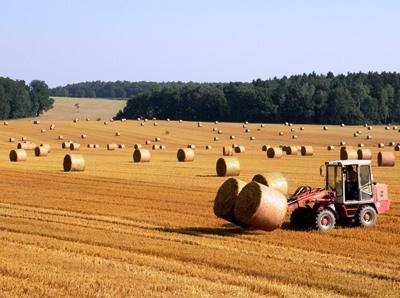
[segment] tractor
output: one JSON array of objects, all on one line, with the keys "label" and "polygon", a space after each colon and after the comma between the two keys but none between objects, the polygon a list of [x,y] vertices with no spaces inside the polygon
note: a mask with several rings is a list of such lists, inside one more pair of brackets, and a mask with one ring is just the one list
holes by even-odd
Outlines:
[{"label": "tractor", "polygon": [[330,161],[321,166],[320,171],[321,176],[325,178],[325,188],[312,188],[308,186],[302,186],[298,187],[294,194],[289,197],[288,202],[288,209],[291,213],[290,224],[294,229],[306,229],[311,227],[320,231],[328,231],[333,229],[337,224],[341,224],[345,225],[354,224],[364,227],[374,226],[377,221],[377,216],[388,211],[390,207],[390,202],[388,196],[388,189],[387,185],[374,182],[371,170],[371,161],[367,160],[340,160],[338,161]]}]

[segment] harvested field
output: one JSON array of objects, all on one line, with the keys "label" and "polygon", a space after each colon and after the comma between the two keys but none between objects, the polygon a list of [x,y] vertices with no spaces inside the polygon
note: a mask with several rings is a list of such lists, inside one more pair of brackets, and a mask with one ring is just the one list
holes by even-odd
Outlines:
[{"label": "harvested field", "polygon": [[[115,121],[104,125],[102,121],[85,121],[86,117],[97,120],[99,114],[71,113],[68,119],[59,121],[42,116],[40,124],[47,128],[54,122],[57,128],[42,134],[39,127],[28,120],[8,121],[9,125],[0,127],[0,240],[0,296],[10,297],[39,296],[111,297],[132,296],[218,296],[337,297],[342,296],[365,297],[400,297],[400,163],[384,168],[377,167],[377,158],[372,159],[374,180],[388,184],[392,204],[389,213],[379,216],[377,226],[369,229],[354,227],[338,228],[328,233],[312,231],[294,231],[289,228],[289,214],[281,228],[269,233],[258,230],[244,229],[216,217],[213,211],[214,198],[218,189],[227,177],[216,177],[215,163],[222,154],[222,142],[212,150],[204,149],[214,135],[212,128],[216,124],[202,122],[202,128],[197,128],[197,122],[157,120],[158,126],[142,125],[137,120]],[[320,126],[305,125],[298,140],[292,139],[288,127],[281,124],[267,124],[259,131],[260,124],[246,124],[256,138],[251,142],[240,123],[220,123],[217,127],[225,133],[220,137],[227,141],[231,135],[246,148],[246,153],[234,156],[240,160],[240,180],[250,182],[254,174],[275,171],[280,172],[287,178],[291,194],[300,185],[323,187],[323,179],[319,175],[319,168],[325,161],[338,159],[339,150],[328,151],[326,146],[344,141],[355,149],[360,140],[352,136],[359,129],[366,135],[367,127],[330,125],[326,132]],[[29,151],[27,161],[13,163],[9,161],[9,152],[17,146],[8,139],[14,136],[26,136],[35,144],[50,144],[52,151],[46,158],[31,158],[33,152]],[[85,171],[64,173],[62,161],[67,151],[62,149],[58,135],[63,135],[65,140],[81,141],[80,153],[86,161]],[[133,144],[141,144],[157,135],[162,137],[166,150],[152,151],[151,163],[133,163]],[[268,159],[261,146],[268,143],[271,147],[311,145],[314,150],[313,156],[283,155],[281,159]],[[380,150],[376,144],[399,140],[399,132],[374,125],[374,139],[362,141],[375,158]],[[176,151],[188,144],[196,144],[196,159],[189,163],[176,163]],[[107,151],[107,143],[124,143],[130,149]],[[393,151],[398,162],[400,153],[389,146],[384,151]],[[87,143],[101,144],[97,150],[87,148]],[[83,131],[90,137],[88,141],[78,138]],[[77,117],[81,120],[76,123],[71,120]],[[293,128],[299,130],[301,126],[294,124]],[[152,144],[142,146],[149,150]],[[114,131],[122,132],[117,138]]]}]

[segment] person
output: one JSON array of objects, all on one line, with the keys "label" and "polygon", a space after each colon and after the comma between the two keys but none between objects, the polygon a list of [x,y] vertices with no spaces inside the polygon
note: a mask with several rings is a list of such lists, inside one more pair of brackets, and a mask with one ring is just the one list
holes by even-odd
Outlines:
[{"label": "person", "polygon": [[358,182],[357,171],[353,168],[356,166],[350,165],[346,167],[346,200],[357,200],[359,199],[358,188]]}]

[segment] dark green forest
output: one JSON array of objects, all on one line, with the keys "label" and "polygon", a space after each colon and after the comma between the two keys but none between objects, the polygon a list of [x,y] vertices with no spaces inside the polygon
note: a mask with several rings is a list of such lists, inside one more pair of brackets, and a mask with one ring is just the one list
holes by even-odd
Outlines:
[{"label": "dark green forest", "polygon": [[49,90],[47,85],[44,81],[34,80],[28,85],[25,84],[25,81],[17,80],[13,80],[8,78],[0,77],[0,119],[11,119],[37,116],[53,107],[54,100],[49,97]]},{"label": "dark green forest", "polygon": [[125,109],[117,114],[117,118],[155,117],[160,119],[167,118],[189,120],[204,120],[270,122],[318,123],[335,124],[344,123],[348,124],[375,123],[400,123],[400,74],[385,72],[381,73],[371,72],[369,73],[350,73],[336,76],[331,73],[324,75],[318,75],[314,73],[266,80],[256,80],[250,83],[231,82],[218,84],[198,83],[177,83],[158,86],[151,90],[137,95],[130,98]]}]

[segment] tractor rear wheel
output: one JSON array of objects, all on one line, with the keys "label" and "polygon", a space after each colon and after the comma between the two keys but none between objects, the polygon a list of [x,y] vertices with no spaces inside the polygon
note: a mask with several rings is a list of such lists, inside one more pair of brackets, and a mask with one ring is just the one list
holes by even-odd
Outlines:
[{"label": "tractor rear wheel", "polygon": [[335,227],[336,223],[336,220],[335,215],[331,210],[327,209],[323,209],[318,211],[317,210],[315,217],[315,229],[316,229],[323,232],[331,230]]},{"label": "tractor rear wheel", "polygon": [[293,211],[290,217],[290,226],[295,229],[299,229],[302,230],[310,228],[311,224],[312,210],[310,207],[301,207],[303,208],[298,208]]},{"label": "tractor rear wheel", "polygon": [[358,224],[363,227],[368,227],[373,226],[376,224],[377,220],[377,213],[375,209],[371,206],[368,205],[366,206],[361,207],[357,215],[356,219]]}]

